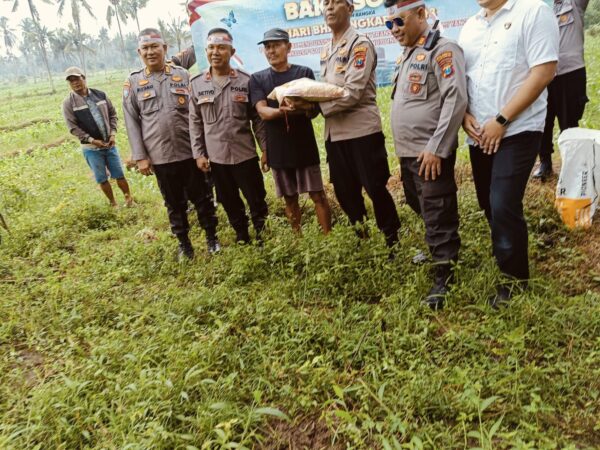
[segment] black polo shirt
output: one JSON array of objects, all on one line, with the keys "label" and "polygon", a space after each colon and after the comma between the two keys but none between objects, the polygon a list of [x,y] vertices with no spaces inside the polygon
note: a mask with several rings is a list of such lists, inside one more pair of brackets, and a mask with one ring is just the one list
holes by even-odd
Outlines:
[{"label": "black polo shirt", "polygon": [[[288,115],[287,124],[285,118],[269,121],[265,121],[267,133],[267,154],[269,166],[276,169],[301,168],[319,164],[319,154],[311,119],[303,115]],[[269,107],[279,108],[278,100],[270,100],[266,97],[272,92],[274,88],[296,79],[307,78],[315,79],[313,71],[305,66],[292,65],[287,72],[277,72],[270,68],[252,74],[249,85],[251,101],[254,107],[260,100],[266,100]]]}]

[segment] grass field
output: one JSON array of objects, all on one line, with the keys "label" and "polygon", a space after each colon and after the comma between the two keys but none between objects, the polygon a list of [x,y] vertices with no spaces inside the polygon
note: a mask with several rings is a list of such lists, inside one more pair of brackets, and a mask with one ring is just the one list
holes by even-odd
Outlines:
[{"label": "grass field", "polygon": [[[194,263],[181,265],[174,260],[175,247],[155,180],[131,172],[128,176],[139,206],[134,209],[111,210],[95,187],[75,140],[46,149],[66,136],[59,108],[68,87],[58,82],[62,92],[47,96],[44,85],[0,85],[0,163],[0,210],[6,217],[12,233],[0,232],[0,449],[302,449],[465,449],[600,449],[600,226],[586,232],[565,230],[553,208],[553,185],[531,184],[527,197],[533,276],[531,288],[503,312],[492,312],[485,303],[499,277],[490,253],[489,232],[482,213],[478,210],[464,147],[459,164],[462,257],[447,309],[434,314],[418,303],[429,287],[428,268],[409,264],[414,253],[424,247],[422,224],[404,203],[396,175],[391,183],[403,224],[400,258],[389,263],[383,239],[370,222],[372,239],[359,242],[336,206],[334,232],[328,238],[321,237],[309,203],[305,203],[304,237],[293,236],[284,217],[282,204],[274,199],[271,177],[267,178],[271,216],[264,247],[236,247],[222,210],[218,211],[224,252],[209,259],[197,225],[192,236],[200,255]],[[588,41],[590,103],[582,125],[600,129],[600,38]],[[89,77],[91,86],[106,90],[119,105],[123,73]],[[378,96],[385,119],[389,118],[389,89],[383,89]],[[123,128],[117,136],[123,158],[129,153]],[[397,160],[389,158],[397,175]]]}]

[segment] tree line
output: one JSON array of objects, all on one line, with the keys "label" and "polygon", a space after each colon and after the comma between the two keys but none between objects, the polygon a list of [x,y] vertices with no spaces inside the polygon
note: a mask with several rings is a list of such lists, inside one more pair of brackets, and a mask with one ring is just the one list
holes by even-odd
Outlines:
[{"label": "tree line", "polygon": [[[139,65],[137,54],[137,36],[135,32],[123,33],[123,26],[132,20],[140,32],[139,11],[146,8],[149,0],[109,0],[105,18],[106,24],[95,34],[87,32],[82,25],[82,16],[87,15],[96,19],[94,11],[88,0],[39,0],[45,3],[56,5],[58,16],[62,17],[68,14],[70,22],[67,28],[50,29],[43,23],[37,7],[38,0],[2,0],[12,3],[12,13],[24,9],[30,16],[14,24],[10,17],[0,16],[0,46],[2,50],[0,57],[0,73],[5,80],[10,80],[31,78],[35,80],[48,79],[53,93],[55,90],[51,74],[62,72],[67,66],[77,65],[87,72],[106,71],[114,69],[133,68]],[[171,44],[170,53],[176,53],[190,44],[191,36],[187,20],[177,17],[166,21],[159,19],[158,25],[166,39]]]},{"label": "tree line", "polygon": [[[36,80],[48,78],[55,93],[52,74],[60,72],[70,65],[77,65],[86,71],[106,71],[114,69],[133,68],[139,65],[136,51],[137,47],[137,37],[135,33],[123,33],[123,25],[133,20],[139,32],[139,11],[146,8],[149,0],[109,0],[105,18],[106,24],[95,35],[86,32],[82,27],[81,19],[83,14],[96,17],[88,0],[1,0],[12,3],[12,13],[24,7],[30,16],[17,24],[12,24],[9,17],[0,16],[0,46],[4,48],[0,56],[0,73],[5,80],[32,78]],[[158,25],[166,39],[171,44],[170,53],[176,53],[190,44],[191,36],[187,20],[178,17],[166,21],[159,19]],[[56,5],[58,15],[62,17],[69,11],[71,22],[67,28],[50,29],[42,22],[37,6],[38,1]],[[600,0],[591,0],[586,17],[586,25],[592,35],[600,35]]]}]

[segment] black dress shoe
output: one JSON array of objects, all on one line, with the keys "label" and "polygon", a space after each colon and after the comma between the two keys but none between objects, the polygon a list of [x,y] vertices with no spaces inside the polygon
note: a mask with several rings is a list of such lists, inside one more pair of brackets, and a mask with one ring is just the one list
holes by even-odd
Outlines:
[{"label": "black dress shoe", "polygon": [[503,307],[507,307],[511,301],[512,295],[512,290],[506,286],[500,285],[496,287],[497,293],[488,299],[488,303],[491,308],[495,310],[498,310]]},{"label": "black dress shoe", "polygon": [[552,160],[544,158],[541,161],[538,167],[534,173],[533,172],[532,178],[536,179],[540,179],[543,181],[552,176],[553,175]]}]

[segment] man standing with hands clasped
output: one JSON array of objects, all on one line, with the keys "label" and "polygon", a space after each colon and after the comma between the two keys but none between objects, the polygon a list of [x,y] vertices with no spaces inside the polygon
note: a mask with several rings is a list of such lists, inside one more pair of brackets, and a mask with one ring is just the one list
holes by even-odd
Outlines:
[{"label": "man standing with hands clasped", "polygon": [[497,285],[497,293],[489,299],[489,304],[494,308],[507,304],[513,295],[515,287],[525,288],[529,277],[528,244],[528,232],[523,210],[523,197],[539,148],[545,124],[547,101],[546,87],[552,80],[556,72],[559,50],[559,34],[555,17],[551,9],[540,0],[477,0],[482,9],[467,21],[460,34],[459,42],[465,53],[469,103],[463,126],[469,137],[471,163],[479,203],[485,213],[491,228],[493,252],[500,270],[507,279]]},{"label": "man standing with hands clasped", "polygon": [[144,69],[132,73],[125,82],[123,94],[124,115],[133,158],[137,163],[140,173],[146,176],[155,175],[167,209],[172,231],[179,241],[179,257],[190,259],[194,258],[194,250],[188,235],[190,226],[187,217],[187,199],[196,207],[199,222],[206,233],[208,251],[212,254],[221,250],[216,234],[217,220],[211,190],[204,174],[196,167],[191,148],[188,120],[189,110],[189,73],[183,68],[167,65],[165,61],[167,46],[159,30],[149,28],[140,32],[138,52],[145,65]]},{"label": "man standing with hands clasped", "polygon": [[63,116],[70,132],[79,139],[85,159],[101,189],[113,207],[118,207],[108,178],[107,171],[116,182],[126,198],[126,206],[130,207],[134,204],[127,181],[124,174],[119,153],[115,146],[117,127],[117,113],[112,103],[105,93],[88,87],[85,75],[82,70],[76,67],[69,67],[64,74],[72,92],[63,102]]},{"label": "man standing with hands clasped", "polygon": [[423,218],[426,228],[426,239],[435,265],[434,284],[424,302],[435,310],[443,307],[452,278],[452,265],[457,261],[460,247],[457,189],[454,173],[459,130],[467,107],[467,92],[463,52],[456,42],[439,37],[439,33],[429,27],[424,0],[393,0],[385,3],[389,7],[386,25],[393,35],[404,48],[394,80],[391,121],[396,151],[400,159],[402,181],[407,202],[415,212]]},{"label": "man standing with hands clasped", "polygon": [[256,149],[255,134],[263,151],[262,164],[264,172],[268,170],[266,156],[266,136],[264,124],[250,103],[249,86],[250,75],[240,70],[233,69],[230,65],[230,61],[235,52],[231,35],[226,29],[216,28],[209,31],[206,42],[206,51],[210,68],[192,78],[189,123],[193,151],[197,166],[205,172],[211,172],[215,186],[218,200],[223,206],[230,222],[236,233],[237,242],[247,243],[250,239],[245,205],[240,196],[240,190],[248,203],[257,238],[260,242],[268,212],[264,182]]}]

